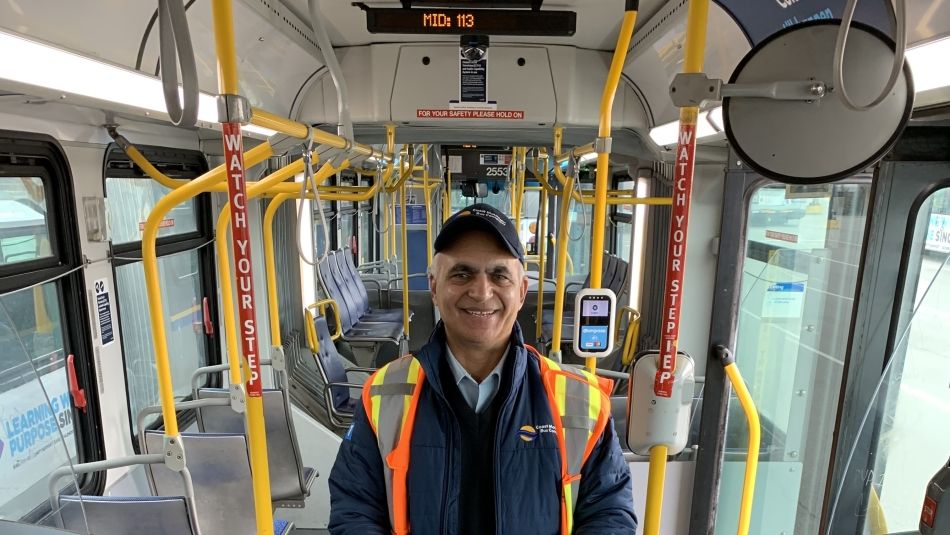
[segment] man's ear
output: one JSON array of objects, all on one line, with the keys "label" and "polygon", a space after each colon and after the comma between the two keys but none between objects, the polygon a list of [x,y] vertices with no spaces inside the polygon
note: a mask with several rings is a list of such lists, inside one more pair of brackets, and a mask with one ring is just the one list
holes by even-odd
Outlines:
[{"label": "man's ear", "polygon": [[522,277],[521,292],[521,305],[523,306],[524,302],[525,302],[528,289],[529,283],[528,277],[526,275]]},{"label": "man's ear", "polygon": [[434,275],[431,270],[428,273],[428,279],[430,291],[430,296],[434,305],[436,304],[436,296],[437,290],[436,279]]}]

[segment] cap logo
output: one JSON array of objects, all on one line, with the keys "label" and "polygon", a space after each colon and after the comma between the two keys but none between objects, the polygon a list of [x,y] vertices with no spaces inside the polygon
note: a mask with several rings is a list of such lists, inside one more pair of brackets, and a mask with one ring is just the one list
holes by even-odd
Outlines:
[{"label": "cap logo", "polygon": [[486,210],[480,209],[472,209],[472,214],[485,218],[492,219],[496,223],[501,226],[507,226],[507,222],[503,218],[499,217],[496,213]]}]

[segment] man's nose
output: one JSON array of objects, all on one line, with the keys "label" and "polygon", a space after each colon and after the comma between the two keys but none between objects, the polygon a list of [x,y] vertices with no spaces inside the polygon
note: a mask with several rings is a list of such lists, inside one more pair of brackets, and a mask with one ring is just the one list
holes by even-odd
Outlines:
[{"label": "man's nose", "polygon": [[469,286],[468,291],[469,297],[478,301],[484,301],[488,299],[492,296],[492,288],[489,279],[486,275],[483,274],[476,276]]}]

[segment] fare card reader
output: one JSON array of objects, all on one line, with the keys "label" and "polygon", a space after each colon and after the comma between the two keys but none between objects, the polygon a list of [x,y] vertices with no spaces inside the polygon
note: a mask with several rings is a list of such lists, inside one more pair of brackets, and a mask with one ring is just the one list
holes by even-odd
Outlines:
[{"label": "fare card reader", "polygon": [[573,346],[574,353],[580,357],[602,358],[607,356],[613,351],[613,342],[615,335],[616,297],[613,291],[609,289],[593,289],[587,288],[582,290],[577,294],[575,302],[575,314]]}]

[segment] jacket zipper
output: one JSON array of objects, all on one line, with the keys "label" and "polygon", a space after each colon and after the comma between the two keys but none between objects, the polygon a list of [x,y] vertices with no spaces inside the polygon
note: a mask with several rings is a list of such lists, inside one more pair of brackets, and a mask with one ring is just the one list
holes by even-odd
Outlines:
[{"label": "jacket zipper", "polygon": [[441,533],[445,534],[450,532],[447,530],[448,518],[446,513],[447,509],[449,482],[452,473],[453,453],[456,429],[454,422],[454,412],[444,397],[440,394],[446,410],[453,416],[447,420],[451,428],[451,432],[447,434],[446,460],[445,465],[443,483],[442,504],[440,508],[440,523],[442,527]]},{"label": "jacket zipper", "polygon": [[[500,447],[501,437],[500,432],[501,423],[505,418],[506,413],[510,411],[515,388],[514,384],[512,384],[496,422],[494,451],[493,452],[493,459],[495,492],[494,494],[495,508],[494,512],[495,518],[495,530],[496,534],[502,533],[499,523],[499,514],[501,502],[500,496],[501,492],[501,488],[498,461],[500,454]],[[516,347],[515,351],[519,350]]]}]

